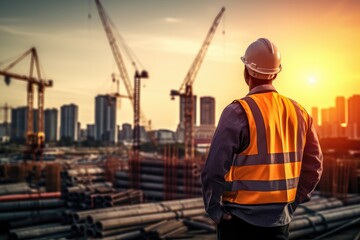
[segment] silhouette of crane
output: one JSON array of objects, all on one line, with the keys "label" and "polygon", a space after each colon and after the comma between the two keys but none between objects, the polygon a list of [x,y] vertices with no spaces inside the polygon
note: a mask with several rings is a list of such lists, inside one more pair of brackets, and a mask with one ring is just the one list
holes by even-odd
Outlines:
[{"label": "silhouette of crane", "polygon": [[175,96],[179,96],[184,99],[184,114],[183,118],[184,128],[185,160],[194,159],[195,153],[194,128],[194,108],[193,85],[194,81],[205,56],[209,46],[219,24],[225,10],[224,6],[217,15],[212,24],[202,45],[183,82],[178,90],[171,90],[170,95],[173,100]]},{"label": "silhouette of crane", "polygon": [[[5,68],[2,70],[0,70],[0,75],[4,75],[5,84],[10,85],[12,79],[14,79],[27,82],[27,124],[26,143],[28,148],[25,152],[25,161],[28,154],[33,156],[32,157],[34,161],[38,158],[42,159],[42,152],[43,152],[45,136],[44,131],[44,99],[45,87],[53,87],[53,80],[43,79],[41,73],[40,64],[37,52],[35,47],[32,47],[18,58],[16,59]],[[30,68],[29,75],[23,75],[15,73],[8,71],[12,68],[22,60],[30,54]],[[38,90],[38,131],[36,134],[33,129],[33,111],[34,89],[34,85],[36,85]],[[34,76],[34,69],[36,72],[37,77]]]}]

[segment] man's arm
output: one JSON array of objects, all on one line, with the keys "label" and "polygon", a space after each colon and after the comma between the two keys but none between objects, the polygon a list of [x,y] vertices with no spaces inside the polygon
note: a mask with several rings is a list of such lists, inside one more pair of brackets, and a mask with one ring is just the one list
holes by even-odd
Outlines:
[{"label": "man's arm", "polygon": [[224,190],[225,183],[224,176],[229,170],[231,165],[234,154],[239,151],[239,149],[243,144],[244,146],[243,139],[249,139],[244,135],[248,134],[248,125],[246,115],[240,104],[234,103],[227,106],[223,111],[216,130],[214,134],[207,159],[201,175],[203,196],[204,200],[205,209],[209,216],[215,223],[219,223],[224,213],[221,202],[221,197]]},{"label": "man's arm", "polygon": [[323,168],[323,156],[320,145],[319,140],[314,127],[312,123],[312,119],[310,118],[310,128],[306,136],[306,143],[304,151],[302,163],[302,167],[299,181],[296,199],[297,203],[303,203],[309,201],[312,193],[320,180]]}]

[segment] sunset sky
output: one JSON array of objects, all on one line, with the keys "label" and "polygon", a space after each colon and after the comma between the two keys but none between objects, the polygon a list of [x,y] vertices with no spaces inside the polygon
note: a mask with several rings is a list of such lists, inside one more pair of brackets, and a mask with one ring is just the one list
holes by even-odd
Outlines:
[{"label": "sunset sky", "polygon": [[[248,88],[243,79],[243,65],[240,59],[249,44],[260,37],[267,37],[276,44],[281,52],[283,69],[274,83],[279,92],[299,102],[310,112],[311,107],[327,108],[335,105],[336,96],[349,97],[360,92],[360,1],[356,0],[331,1],[323,0],[284,1],[276,0],[269,1],[263,0],[244,1],[234,0],[183,0],[103,0],[102,4],[128,46],[149,73],[150,78],[142,81],[141,94],[141,107],[147,119],[151,119],[154,129],[165,128],[175,131],[179,118],[179,100],[172,101],[169,94],[172,89],[178,90],[203,42],[208,31],[215,17],[224,5],[226,10],[206,55],[193,86],[194,93],[198,96],[212,96],[216,98],[216,122],[226,104],[247,94]],[[111,73],[118,71],[94,2],[90,0],[0,0],[0,69],[5,68],[10,62],[33,46],[37,49],[46,78],[54,80],[54,87],[45,89],[45,108],[59,108],[62,104],[76,103],[79,107],[79,120],[83,126],[94,123],[94,100],[96,95],[114,92],[117,88],[111,80]],[[14,80],[9,87],[0,78],[0,105],[7,103],[13,107],[26,106],[26,83]],[[122,99],[118,108],[118,124],[133,122],[132,109],[129,99]],[[25,61],[11,71],[27,75],[29,71],[29,62]],[[130,79],[133,85],[134,70],[123,53]],[[124,84],[120,84],[120,93],[126,94]],[[0,123],[4,113],[0,112]]]}]

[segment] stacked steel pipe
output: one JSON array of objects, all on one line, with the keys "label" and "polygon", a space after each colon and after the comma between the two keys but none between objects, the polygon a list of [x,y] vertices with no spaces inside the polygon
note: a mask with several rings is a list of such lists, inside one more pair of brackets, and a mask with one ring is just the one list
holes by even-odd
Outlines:
[{"label": "stacked steel pipe", "polygon": [[56,224],[46,224],[29,227],[10,230],[9,239],[57,239],[71,236],[71,226],[69,225],[63,225],[55,223]]},{"label": "stacked steel pipe", "polygon": [[[67,201],[67,206],[72,209],[86,209],[95,207],[94,202],[94,195],[104,193],[112,193],[114,190],[111,183],[105,181],[105,173],[104,169],[92,164],[86,164],[66,169],[61,172],[62,180],[62,190],[63,196]],[[100,207],[98,203],[96,207]]]},{"label": "stacked steel pipe", "polygon": [[106,172],[103,168],[92,165],[81,165],[81,167],[71,168],[62,172],[63,182],[63,195],[67,202],[67,206],[72,209],[88,209],[109,207],[119,205],[137,203],[141,203],[143,200],[143,195],[142,191],[130,189],[125,191],[114,189],[112,183],[104,181]]},{"label": "stacked steel pipe", "polygon": [[359,223],[353,221],[360,218],[360,204],[356,204],[352,205],[346,206],[336,208],[317,211],[299,216],[294,218],[290,225],[290,239],[297,239],[307,237],[314,237],[324,232],[340,227],[345,224],[353,222],[354,224]]},{"label": "stacked steel pipe", "polygon": [[[58,225],[62,222],[66,204],[64,200],[60,199],[60,192],[48,193],[36,193],[31,189],[29,188],[31,193],[15,194],[0,196],[0,231],[4,232],[11,230],[9,234],[10,239],[23,239],[34,238],[37,236],[53,236],[63,232],[65,228],[61,230],[58,228],[52,228],[52,231],[38,228],[38,226],[51,223]],[[22,188],[29,190],[25,185],[21,184]],[[18,193],[20,191],[12,191]]]},{"label": "stacked steel pipe", "polygon": [[150,236],[172,236],[186,232],[188,228],[181,219],[199,216],[204,216],[205,213],[203,203],[201,198],[192,198],[194,199],[175,200],[156,203],[148,203],[107,208],[101,210],[89,210],[72,214],[73,222],[73,233],[78,237],[88,236],[95,237],[102,237],[111,235],[115,235],[117,239],[138,239],[145,234],[150,239],[156,239]]},{"label": "stacked steel pipe", "polygon": [[[198,163],[187,161],[173,161],[155,160],[151,161],[147,160],[142,160],[137,168],[139,173],[134,175],[138,177],[136,184],[144,193],[144,197],[148,200],[159,200],[180,199],[192,197],[197,197],[201,196],[201,184],[200,177],[201,165]],[[128,170],[130,171],[123,170],[117,171],[115,175],[116,180],[114,185],[118,188],[123,189],[131,188],[133,180],[134,174],[130,173],[133,169]]]},{"label": "stacked steel pipe", "polygon": [[[29,187],[27,183],[18,183],[16,184],[8,184],[0,186],[0,221],[14,226],[21,226],[30,220],[36,222],[44,222],[50,220],[59,220],[61,216],[59,216],[59,210],[64,209],[65,205],[64,201],[60,199],[60,192],[46,193],[37,192]],[[7,196],[3,194],[7,192]]]},{"label": "stacked steel pipe", "polygon": [[[52,239],[56,238],[79,239],[95,238],[108,239],[162,239],[199,238],[203,235],[215,234],[216,226],[205,214],[202,198],[191,198],[193,199],[172,200],[153,203],[145,203],[79,211],[67,211],[72,223],[65,224],[58,210],[54,211],[51,207],[57,206],[63,200],[55,199],[45,202],[40,200],[37,205],[40,210],[45,213],[43,217],[54,216],[58,212],[57,219],[36,222],[32,219],[28,221],[10,221],[10,239],[27,239],[31,238],[42,239]],[[310,237],[315,237],[325,232],[334,231],[339,228],[360,223],[360,195],[352,195],[347,197],[348,201],[344,202],[335,198],[327,198],[316,196],[309,202],[298,206],[293,220],[290,225],[290,239],[296,239]],[[35,206],[30,202],[19,202],[14,205],[8,203],[0,204],[0,211],[9,208],[16,217],[14,209],[29,209]],[[33,226],[32,229],[26,226]]]},{"label": "stacked steel pipe", "polygon": [[104,182],[105,180],[105,173],[104,169],[99,167],[95,165],[82,165],[79,167],[75,167],[65,170],[61,172],[62,182],[62,186],[64,190],[65,188],[75,186],[80,183],[84,184],[89,183]]},{"label": "stacked steel pipe", "polygon": [[73,187],[67,189],[67,206],[72,209],[88,209],[109,207],[119,205],[138,203],[143,202],[143,194],[141,190],[135,190],[131,189],[125,190],[117,190],[113,188],[111,183],[107,182],[102,183],[98,183],[90,185],[80,185]]}]

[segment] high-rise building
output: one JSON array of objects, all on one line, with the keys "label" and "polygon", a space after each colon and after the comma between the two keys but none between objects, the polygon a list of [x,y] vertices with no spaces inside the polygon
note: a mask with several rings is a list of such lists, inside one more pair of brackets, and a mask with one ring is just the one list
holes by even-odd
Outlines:
[{"label": "high-rise building", "polygon": [[328,109],[329,117],[329,123],[332,124],[337,124],[339,123],[337,117],[337,112],[335,107],[331,107]]},{"label": "high-rise building", "polygon": [[16,108],[11,109],[11,140],[14,141],[25,142],[26,137],[25,137],[27,129],[27,107],[20,107]]},{"label": "high-rise building", "polygon": [[360,103],[360,95],[352,95],[348,100],[348,125],[347,123],[348,131],[348,137],[352,139],[359,139],[360,137],[360,113],[359,109]]},{"label": "high-rise building", "polygon": [[58,131],[58,110],[55,108],[51,108],[53,109],[45,109],[44,112],[44,117],[45,121],[44,125],[45,137],[45,141],[48,142],[55,142],[57,141]]},{"label": "high-rise building", "polygon": [[330,109],[321,109],[321,126],[319,136],[320,138],[329,137],[331,136],[331,132],[330,115]]},{"label": "high-rise building", "polygon": [[210,125],[214,126],[215,124],[215,97],[205,96],[200,98],[200,125]]},{"label": "high-rise building", "polygon": [[330,113],[329,109],[321,109],[321,124],[322,126],[330,123]]},{"label": "high-rise building", "polygon": [[341,96],[337,96],[339,97],[336,97],[336,107],[335,105],[336,110],[336,114],[337,122],[340,124],[342,124],[346,122],[345,104],[345,97]]},{"label": "high-rise building", "polygon": [[60,138],[64,137],[69,138],[73,141],[77,141],[78,139],[78,106],[74,104],[68,104],[70,105],[65,105],[61,106],[61,112],[60,133]]},{"label": "high-rise building", "polygon": [[95,97],[95,139],[101,141],[105,143],[117,143],[117,135],[116,114],[116,110],[117,102],[115,97],[108,95],[99,95]]},{"label": "high-rise building", "polygon": [[95,125],[93,124],[87,124],[86,131],[86,138],[89,139],[95,139]]},{"label": "high-rise building", "polygon": [[125,140],[131,140],[133,137],[132,127],[131,124],[127,123],[123,123],[125,124],[122,124],[122,128],[120,132],[121,132],[120,136],[120,140],[124,141]]},{"label": "high-rise building", "polygon": [[[11,135],[10,137],[11,141],[20,142],[25,142],[26,140],[26,135],[28,130],[27,127],[27,123],[28,115],[27,117],[28,111],[28,107],[19,107],[17,108],[13,108],[11,111]],[[33,109],[33,131],[37,133],[38,127],[38,113],[37,109]]]},{"label": "high-rise building", "polygon": [[313,119],[313,123],[315,127],[318,127],[319,124],[318,119],[318,108],[316,107],[312,107],[311,110],[311,115]]}]

